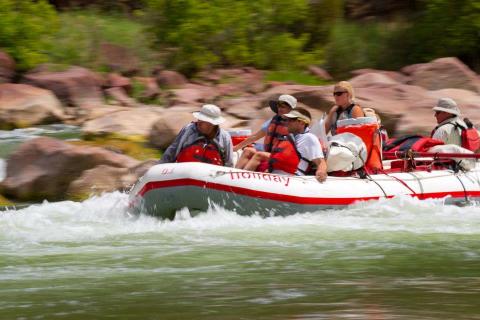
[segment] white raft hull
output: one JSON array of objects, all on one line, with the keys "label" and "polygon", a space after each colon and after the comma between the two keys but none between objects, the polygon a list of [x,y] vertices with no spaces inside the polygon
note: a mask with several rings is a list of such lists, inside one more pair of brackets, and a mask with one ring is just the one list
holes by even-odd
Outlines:
[{"label": "white raft hull", "polygon": [[408,195],[421,199],[438,199],[445,198],[445,203],[454,204],[462,204],[480,200],[480,162],[472,171],[455,173],[450,170],[408,172],[372,175],[365,179],[350,177],[328,177],[326,182],[320,183],[313,177],[298,177],[246,171],[200,163],[172,163],[155,165],[140,179],[130,192],[130,210],[134,213],[143,213],[173,220],[176,211],[186,207],[192,212],[199,211],[206,211],[211,205],[215,204],[243,215],[258,213],[265,216],[278,215],[287,215],[302,212],[312,212],[320,209],[344,207],[359,201],[375,200],[403,195]]}]

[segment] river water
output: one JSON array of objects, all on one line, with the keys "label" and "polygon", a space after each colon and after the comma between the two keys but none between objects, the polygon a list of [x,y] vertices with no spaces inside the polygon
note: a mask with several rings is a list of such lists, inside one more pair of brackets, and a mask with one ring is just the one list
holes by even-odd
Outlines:
[{"label": "river water", "polygon": [[147,216],[130,216],[127,211],[128,194],[110,193],[81,202],[69,201],[37,204],[21,209],[0,212],[0,319],[295,319],[480,319],[480,206],[462,207],[444,206],[441,201],[421,201],[405,198],[358,204],[343,210],[322,211],[283,217],[262,218],[258,216],[242,217],[221,208],[215,208],[192,218],[187,210],[182,210],[174,221],[163,221]]},{"label": "river water", "polygon": [[81,202],[46,203],[0,213],[0,319],[351,319],[480,319],[480,208],[447,206],[438,201],[421,201],[405,198],[359,204],[344,210],[322,211],[285,217],[262,218],[257,216],[242,217],[217,207],[192,218],[187,210],[183,210],[175,221],[161,221],[148,216],[130,217],[126,211],[128,195],[119,193],[110,193]]}]

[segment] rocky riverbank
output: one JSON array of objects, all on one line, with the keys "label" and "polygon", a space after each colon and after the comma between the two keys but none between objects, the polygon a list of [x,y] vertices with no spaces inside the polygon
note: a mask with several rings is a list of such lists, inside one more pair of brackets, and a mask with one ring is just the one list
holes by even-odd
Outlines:
[{"label": "rocky riverbank", "polygon": [[[150,147],[162,149],[169,145],[181,127],[193,119],[191,113],[204,103],[215,103],[221,107],[227,118],[224,128],[246,128],[258,129],[261,123],[272,115],[267,105],[267,101],[281,94],[291,94],[318,119],[325,112],[333,105],[332,86],[334,82],[324,70],[312,66],[309,71],[331,84],[320,86],[311,86],[292,83],[266,82],[262,71],[251,68],[221,69],[202,72],[191,80],[171,70],[158,70],[150,77],[136,77],[118,73],[100,74],[84,68],[74,66],[62,71],[49,71],[49,67],[40,67],[20,76],[16,75],[15,63],[6,53],[0,53],[0,129],[12,129],[51,123],[73,124],[80,127],[84,138],[114,137]],[[154,161],[141,161],[123,154],[118,149],[76,145],[50,138],[39,138],[24,143],[7,161],[6,179],[1,183],[2,194],[12,199],[26,201],[37,200],[82,199],[92,193],[128,188]],[[397,71],[363,69],[352,71],[350,80],[356,91],[356,100],[361,106],[374,108],[380,115],[391,136],[413,133],[428,134],[435,125],[431,108],[440,97],[450,97],[456,100],[463,112],[475,124],[480,123],[480,77],[455,57],[446,57],[426,63],[407,66]]]}]

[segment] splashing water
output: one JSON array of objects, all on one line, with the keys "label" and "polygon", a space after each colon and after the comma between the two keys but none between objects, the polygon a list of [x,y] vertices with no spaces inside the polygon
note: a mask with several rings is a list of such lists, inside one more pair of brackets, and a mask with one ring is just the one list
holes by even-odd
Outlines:
[{"label": "splashing water", "polygon": [[81,203],[68,201],[35,205],[19,210],[10,210],[0,213],[0,309],[5,319],[56,318],[75,319],[84,317],[139,319],[153,318],[172,319],[327,319],[334,318],[373,319],[411,318],[420,319],[475,319],[478,315],[480,244],[480,208],[476,206],[462,207],[446,206],[440,201],[420,201],[407,197],[360,203],[342,210],[328,210],[282,217],[263,218],[257,215],[245,217],[214,206],[204,213],[192,218],[187,208],[179,211],[174,221],[163,221],[147,216],[130,216],[127,212],[128,195],[116,192],[93,197]]}]

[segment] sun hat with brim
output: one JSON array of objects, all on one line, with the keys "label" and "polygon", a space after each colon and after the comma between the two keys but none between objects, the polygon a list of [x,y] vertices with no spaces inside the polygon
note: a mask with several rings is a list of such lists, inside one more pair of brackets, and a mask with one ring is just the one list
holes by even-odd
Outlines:
[{"label": "sun hat with brim", "polygon": [[297,99],[294,97],[290,95],[282,95],[277,99],[279,100],[271,100],[269,101],[269,105],[273,112],[278,113],[278,104],[281,102],[287,103],[292,109],[295,109],[297,104]]},{"label": "sun hat with brim", "polygon": [[309,117],[303,114],[296,110],[293,110],[288,113],[283,115],[284,117],[289,118],[295,119],[299,119],[303,121],[308,124],[310,124],[311,120]]},{"label": "sun hat with brim", "polygon": [[208,122],[214,125],[218,125],[224,122],[225,120],[226,119],[221,116],[221,111],[219,107],[215,105],[211,104],[207,104],[202,106],[201,110],[198,112],[193,112],[193,116],[197,119],[203,121]]},{"label": "sun hat with brim", "polygon": [[458,116],[460,115],[460,110],[458,106],[454,100],[450,98],[442,98],[438,100],[437,105],[432,109],[435,111],[440,111],[452,114]]}]

